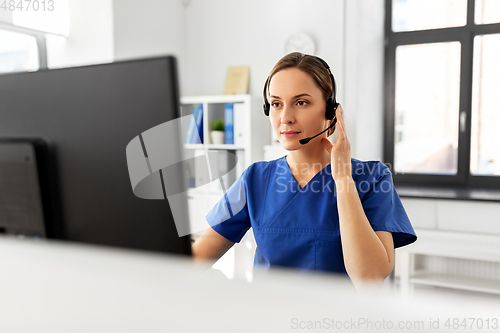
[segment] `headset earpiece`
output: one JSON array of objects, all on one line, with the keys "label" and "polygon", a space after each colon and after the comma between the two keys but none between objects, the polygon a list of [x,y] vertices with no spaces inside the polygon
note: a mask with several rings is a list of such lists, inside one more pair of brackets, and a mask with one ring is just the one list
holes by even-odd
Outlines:
[{"label": "headset earpiece", "polygon": [[329,73],[331,79],[332,85],[332,97],[327,100],[325,114],[326,118],[330,120],[334,118],[336,109],[337,109],[338,105],[336,101],[336,85],[334,77],[328,64],[322,59],[318,57],[316,57],[327,69]]},{"label": "headset earpiece", "polygon": [[333,119],[334,113],[335,113],[335,109],[333,103],[332,104],[332,99],[328,99],[326,102],[326,107],[325,114],[326,118],[330,120]]},{"label": "headset earpiece", "polygon": [[263,108],[264,112],[266,116],[269,116],[270,105],[267,99],[267,87],[269,79],[269,76],[266,80],[264,87],[263,94],[264,101]]}]

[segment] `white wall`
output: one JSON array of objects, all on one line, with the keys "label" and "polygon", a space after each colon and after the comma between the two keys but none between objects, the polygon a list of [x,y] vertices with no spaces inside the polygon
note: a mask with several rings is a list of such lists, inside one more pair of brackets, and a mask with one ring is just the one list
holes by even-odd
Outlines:
[{"label": "white wall", "polygon": [[174,55],[178,59],[179,79],[181,86],[181,95],[184,95],[183,89],[185,78],[183,69],[186,65],[185,45],[186,41],[185,7],[183,0],[149,0],[145,1],[135,0],[113,0],[114,16],[114,54],[115,60],[119,60],[167,55]]},{"label": "white wall", "polygon": [[[338,81],[342,81],[343,0],[214,0],[210,1],[192,0],[187,8],[187,57],[188,67],[186,80],[190,83],[186,90],[186,94],[219,94],[223,93],[227,66],[250,65],[250,83],[249,92],[254,95],[261,96],[264,82],[273,66],[285,53],[285,41],[289,36],[298,31],[310,33],[317,45],[317,55],[324,58],[330,65]],[[334,14],[338,14],[338,20],[334,19]]]},{"label": "white wall", "polygon": [[364,160],[383,160],[383,77],[384,55],[384,30],[385,8],[383,0],[346,0],[345,53],[344,69],[345,73],[345,88],[346,92],[344,102],[346,117],[346,124],[348,135],[352,145],[352,156]]},{"label": "white wall", "polygon": [[352,156],[364,160],[382,158],[383,131],[383,114],[382,109],[384,0],[225,0],[172,0],[168,1],[150,0],[143,2],[136,0],[114,0],[114,45],[115,59],[121,59],[174,53],[179,59],[179,69],[182,95],[207,95],[223,93],[227,66],[250,65],[250,77],[249,94],[261,97],[264,82],[274,64],[285,54],[284,46],[287,38],[295,32],[304,31],[312,36],[317,46],[316,54],[328,62],[336,78],[338,89],[338,99],[345,109],[348,134],[352,144]]},{"label": "white wall", "polygon": [[13,24],[12,23],[12,12],[8,11],[0,10],[0,22],[5,23]]},{"label": "white wall", "polygon": [[48,64],[49,68],[70,67],[75,66],[104,63],[113,61],[113,28],[112,23],[113,19],[112,0],[69,0],[70,26],[69,37],[65,38],[60,36],[47,35],[47,42]]}]

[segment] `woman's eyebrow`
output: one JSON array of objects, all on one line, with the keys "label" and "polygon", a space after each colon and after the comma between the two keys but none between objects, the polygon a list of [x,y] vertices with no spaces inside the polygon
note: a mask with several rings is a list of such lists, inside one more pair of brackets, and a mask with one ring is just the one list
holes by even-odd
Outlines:
[{"label": "woman's eyebrow", "polygon": [[[292,97],[292,99],[294,99],[306,96],[312,97],[311,95],[306,93],[301,93],[303,94],[299,94]],[[272,98],[281,99],[279,96],[271,95],[268,97]]]},{"label": "woman's eyebrow", "polygon": [[302,97],[307,96],[312,97],[312,96],[306,93],[302,93],[302,94],[297,95],[292,98],[295,98],[293,99]]}]

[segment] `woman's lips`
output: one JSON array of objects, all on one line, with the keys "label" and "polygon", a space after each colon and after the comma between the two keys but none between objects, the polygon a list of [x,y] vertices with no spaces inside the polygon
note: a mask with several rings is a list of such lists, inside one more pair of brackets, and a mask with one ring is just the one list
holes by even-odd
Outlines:
[{"label": "woman's lips", "polygon": [[295,136],[301,132],[288,131],[284,131],[286,132],[281,132],[282,136],[287,137],[285,138],[290,138]]}]

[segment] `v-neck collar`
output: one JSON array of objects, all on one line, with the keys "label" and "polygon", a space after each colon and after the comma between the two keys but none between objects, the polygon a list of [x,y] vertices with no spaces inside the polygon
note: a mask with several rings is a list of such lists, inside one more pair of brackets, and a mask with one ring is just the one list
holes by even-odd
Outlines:
[{"label": "v-neck collar", "polygon": [[290,175],[295,182],[296,185],[298,186],[299,190],[302,190],[310,184],[318,175],[324,173],[322,172],[331,166],[331,163],[327,165],[321,170],[314,175],[304,186],[305,187],[300,187],[300,185],[293,174],[289,166],[286,157],[289,155],[285,155],[282,159],[284,164],[286,165],[286,169],[287,169]]}]

